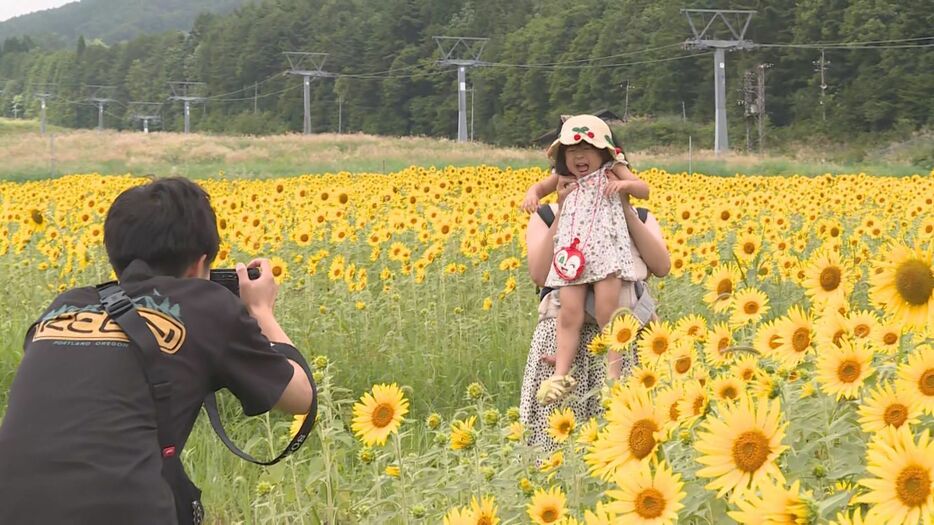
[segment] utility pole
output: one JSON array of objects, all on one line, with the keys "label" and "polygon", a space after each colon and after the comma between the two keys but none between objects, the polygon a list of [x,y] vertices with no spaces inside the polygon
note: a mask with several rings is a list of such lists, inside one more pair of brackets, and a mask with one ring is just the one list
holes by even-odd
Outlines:
[{"label": "utility pole", "polygon": [[682,121],[685,122],[686,122],[686,108],[684,100],[681,100],[682,117]]},{"label": "utility pole", "polygon": [[636,86],[632,85],[629,79],[624,79],[623,83],[620,84],[621,89],[625,85],[625,95],[624,112],[623,121],[628,123],[629,119],[629,106],[630,90]]},{"label": "utility pole", "polygon": [[759,151],[762,152],[765,150],[765,133],[766,111],[766,104],[765,73],[766,69],[771,68],[773,64],[759,64],[757,68],[758,75],[756,104],[758,124],[759,145]]},{"label": "utility pole", "polygon": [[752,152],[751,120],[757,116],[758,112],[757,104],[755,103],[756,89],[754,85],[756,78],[755,73],[747,70],[743,76],[743,86],[741,89],[742,99],[740,103],[744,108],[744,116],[746,136],[746,148],[747,152]]},{"label": "utility pole", "polygon": [[342,114],[343,96],[339,94],[339,98],[338,100],[339,104],[338,127],[338,133],[341,134],[342,132]]},{"label": "utility pole", "polygon": [[111,97],[115,90],[115,86],[93,85],[87,85],[86,89],[88,92],[88,100],[93,103],[96,103],[98,108],[98,124],[97,129],[99,132],[103,130],[103,126],[104,108],[106,104],[116,100]]},{"label": "utility pole", "polygon": [[184,134],[190,133],[190,105],[193,103],[201,103],[207,98],[202,95],[205,83],[201,82],[177,81],[169,82],[172,93],[171,100],[184,102]]},{"label": "utility pole", "polygon": [[825,59],[825,50],[821,48],[821,56],[819,61],[814,61],[815,66],[817,66],[815,70],[820,72],[820,87],[821,91],[819,104],[821,108],[822,116],[822,121],[826,121],[825,93],[828,86],[826,82],[825,75],[826,70],[831,62]]},{"label": "utility pole", "polygon": [[149,134],[149,128],[150,124],[158,124],[162,121],[161,112],[162,104],[155,102],[130,102],[130,109],[133,115],[132,119],[137,122],[142,122],[143,130],[145,134]]},{"label": "utility pole", "polygon": [[466,107],[466,94],[467,86],[466,82],[467,68],[482,65],[480,57],[489,39],[485,38],[438,36],[433,37],[441,52],[442,57],[438,63],[444,66],[456,66],[458,70],[458,123],[457,142],[466,142],[468,138]]},{"label": "utility pole", "polygon": [[40,99],[40,134],[45,136],[46,130],[46,116],[47,100],[54,97],[55,84],[44,83],[42,84],[36,84],[34,94],[36,96]]},{"label": "utility pole", "polygon": [[[720,154],[729,151],[726,105],[725,72],[725,49],[748,49],[754,46],[753,42],[743,39],[752,17],[757,12],[752,10],[687,9],[682,9],[692,30],[693,37],[684,43],[685,48],[703,49],[714,48],[715,120],[715,153]],[[724,34],[721,27],[713,25],[719,18],[729,33]],[[696,17],[704,24],[699,31],[694,21]]]},{"label": "utility pole", "polygon": [[258,83],[254,82],[254,101],[253,107],[254,115],[256,115],[258,111]]},{"label": "utility pole", "polygon": [[303,128],[303,134],[307,135],[311,135],[310,104],[310,85],[312,80],[317,78],[337,76],[323,70],[324,65],[329,53],[285,52],[290,67],[289,74],[303,76],[304,113]]}]

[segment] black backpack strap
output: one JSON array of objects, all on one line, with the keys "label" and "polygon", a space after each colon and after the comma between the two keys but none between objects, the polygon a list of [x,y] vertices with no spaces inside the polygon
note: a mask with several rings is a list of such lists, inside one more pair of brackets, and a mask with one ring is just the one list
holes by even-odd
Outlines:
[{"label": "black backpack strap", "polygon": [[555,215],[553,210],[549,204],[545,204],[538,207],[537,213],[546,225],[550,228],[555,220]]},{"label": "black backpack strap", "polygon": [[644,223],[647,221],[648,217],[649,210],[647,208],[637,207],[636,209],[638,217],[639,217],[640,221]]},{"label": "black backpack strap", "polygon": [[132,301],[122,288],[114,281],[97,286],[98,295],[105,311],[123,331],[131,341],[131,347],[138,349],[135,353],[140,360],[144,374],[154,401],[158,439],[163,459],[176,456],[176,438],[172,435],[171,384],[164,358],[156,340],[144,319],[139,315]]},{"label": "black backpack strap", "polygon": [[274,459],[266,461],[258,460],[238,447],[230,438],[223,427],[218,411],[216,394],[212,392],[204,399],[204,407],[214,431],[229,450],[240,458],[255,464],[267,466],[276,464],[299,449],[309,436],[316,420],[318,408],[318,399],[317,388],[307,362],[300,352],[292,346],[284,344],[273,344],[273,348],[284,356],[300,365],[308,377],[312,390],[313,398],[308,412],[301,426],[286,448]]}]

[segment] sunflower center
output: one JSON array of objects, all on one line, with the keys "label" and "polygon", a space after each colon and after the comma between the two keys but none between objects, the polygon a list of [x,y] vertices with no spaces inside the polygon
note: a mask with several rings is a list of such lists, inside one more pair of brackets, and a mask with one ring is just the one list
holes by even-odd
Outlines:
[{"label": "sunflower center", "polygon": [[616,335],[617,342],[621,344],[625,343],[631,339],[632,333],[629,328],[624,328],[619,331]]},{"label": "sunflower center", "polygon": [[795,352],[804,352],[810,346],[810,329],[802,327],[795,330],[792,336],[792,346]]},{"label": "sunflower center", "polygon": [[726,349],[729,345],[730,340],[728,338],[724,337],[725,338],[722,338],[718,341],[717,346],[718,351],[722,353],[722,351]]},{"label": "sunflower center", "polygon": [[656,423],[649,419],[643,419],[636,422],[633,426],[628,439],[630,452],[637,458],[641,460],[650,454],[656,445],[654,434],[658,429]]},{"label": "sunflower center", "polygon": [[917,465],[910,465],[901,471],[896,481],[896,492],[899,499],[905,505],[909,507],[920,507],[927,499],[931,492],[931,480],[929,471]]},{"label": "sunflower center", "polygon": [[885,345],[893,345],[898,342],[898,335],[892,332],[888,332],[883,335],[882,339]]},{"label": "sunflower center", "polygon": [[870,327],[864,323],[860,323],[854,327],[854,335],[859,338],[864,338],[869,335],[870,331]]},{"label": "sunflower center", "polygon": [[744,243],[743,248],[744,253],[751,255],[751,254],[755,253],[755,246],[753,243],[747,242],[748,243]]},{"label": "sunflower center", "polygon": [[561,435],[567,435],[570,431],[570,422],[565,420],[560,423],[558,428],[560,436]]},{"label": "sunflower center", "polygon": [[744,369],[742,373],[742,379],[745,381],[749,381],[753,376],[753,370],[751,369]]},{"label": "sunflower center", "polygon": [[934,273],[929,266],[920,260],[912,259],[901,264],[896,271],[895,282],[896,288],[902,298],[907,302],[915,306],[920,306],[926,304],[930,299],[934,290]]},{"label": "sunflower center", "polygon": [[835,332],[833,338],[833,342],[836,346],[840,346],[840,343],[842,339],[845,334],[844,330],[840,329]]},{"label": "sunflower center", "polygon": [[388,425],[392,422],[395,412],[391,405],[383,403],[378,405],[374,410],[372,414],[372,422],[375,427],[380,428],[386,427]]},{"label": "sunflower center", "polygon": [[749,301],[744,304],[744,312],[748,315],[756,314],[759,310],[759,304],[754,301]]},{"label": "sunflower center", "polygon": [[693,415],[699,415],[703,406],[704,402],[704,396],[697,396],[694,400],[692,405],[692,409]]},{"label": "sunflower center", "polygon": [[656,518],[662,514],[666,506],[666,501],[664,495],[656,489],[652,488],[647,488],[639,493],[636,497],[635,502],[635,510],[638,515],[645,519],[651,519]]},{"label": "sunflower center", "polygon": [[718,296],[726,295],[732,293],[732,281],[729,279],[722,279],[718,284],[716,289]]},{"label": "sunflower center", "polygon": [[851,383],[855,381],[860,377],[861,367],[860,363],[852,360],[845,360],[838,366],[837,375],[840,381],[846,383]]},{"label": "sunflower center", "polygon": [[920,378],[918,382],[919,388],[923,395],[928,396],[934,396],[934,368],[932,368],[924,371]]},{"label": "sunflower center", "polygon": [[691,358],[688,356],[678,358],[674,366],[676,371],[680,374],[684,374],[690,369],[691,365]]},{"label": "sunflower center", "polygon": [[542,511],[541,516],[542,520],[546,523],[551,523],[557,520],[558,516],[557,509],[549,508]]},{"label": "sunflower center", "polygon": [[672,404],[669,408],[669,418],[673,421],[677,421],[680,415],[679,411],[677,407],[677,403],[672,403]]},{"label": "sunflower center", "polygon": [[648,374],[642,378],[642,384],[647,388],[651,388],[656,384],[656,380],[655,376],[651,374]]},{"label": "sunflower center", "polygon": [[883,417],[886,424],[891,425],[898,428],[907,420],[908,410],[905,405],[898,403],[893,403],[885,409]]},{"label": "sunflower center", "polygon": [[273,266],[272,271],[273,276],[278,277],[282,275],[283,271],[282,267],[280,266]]},{"label": "sunflower center", "polygon": [[483,515],[478,518],[476,522],[477,525],[493,525],[493,521],[492,520],[489,516]]},{"label": "sunflower center", "polygon": [[819,277],[819,282],[822,289],[828,292],[835,290],[839,287],[842,275],[840,268],[833,265],[822,270]]},{"label": "sunflower center", "polygon": [[751,473],[757,471],[766,461],[770,452],[769,441],[761,431],[757,430],[752,430],[742,433],[735,441],[732,448],[732,455],[734,462],[742,471]]},{"label": "sunflower center", "polygon": [[30,213],[31,218],[36,225],[40,225],[44,222],[44,218],[41,212],[37,209],[33,209]]},{"label": "sunflower center", "polygon": [[777,334],[770,337],[769,342],[769,347],[773,350],[774,350],[778,349],[781,345],[781,336]]},{"label": "sunflower center", "polygon": [[736,399],[738,394],[735,388],[731,385],[723,388],[721,392],[721,397],[725,399]]},{"label": "sunflower center", "polygon": [[652,343],[652,350],[656,355],[660,355],[664,354],[668,347],[668,343],[667,339],[663,338],[655,338]]}]

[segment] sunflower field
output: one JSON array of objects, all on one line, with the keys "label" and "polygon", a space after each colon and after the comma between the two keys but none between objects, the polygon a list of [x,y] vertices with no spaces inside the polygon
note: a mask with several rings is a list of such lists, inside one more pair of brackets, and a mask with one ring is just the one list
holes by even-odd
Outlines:
[{"label": "sunflower field", "polygon": [[[201,181],[216,209],[222,242],[217,268],[269,255],[280,287],[278,314],[283,326],[314,364],[321,405],[315,436],[297,455],[269,469],[249,465],[228,454],[201,419],[182,456],[194,481],[204,490],[209,523],[589,524],[931,524],[934,510],[934,173],[901,178],[850,173],[815,177],[709,176],[648,169],[638,173],[653,189],[647,206],[660,222],[673,260],[670,275],[649,283],[660,304],[659,319],[635,335],[629,318],[610,325],[589,349],[638,352],[640,363],[631,376],[591,394],[601,396],[605,412],[601,418],[579,422],[565,406],[555,405],[548,430],[558,448],[548,452],[528,447],[516,406],[530,338],[537,319],[537,296],[524,267],[526,215],[519,208],[525,189],[545,175],[543,169],[409,168],[393,174],[339,173],[257,181],[219,177]],[[0,416],[19,359],[24,331],[55,294],[71,286],[90,285],[113,278],[102,246],[104,217],[111,199],[141,178],[87,174],[27,183],[0,182],[0,269],[6,280],[0,292]],[[225,396],[222,410],[236,440],[255,455],[268,456],[286,443],[299,422],[274,414],[244,420],[234,399]]]}]

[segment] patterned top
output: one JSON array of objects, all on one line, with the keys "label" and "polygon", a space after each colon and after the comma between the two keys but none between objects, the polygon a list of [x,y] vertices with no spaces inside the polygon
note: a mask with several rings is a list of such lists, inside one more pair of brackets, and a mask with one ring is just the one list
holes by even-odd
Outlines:
[{"label": "patterned top", "polygon": [[585,255],[582,274],[574,281],[566,281],[559,276],[552,265],[545,283],[549,288],[598,282],[608,277],[617,277],[627,281],[633,281],[639,278],[634,263],[630,239],[622,202],[617,192],[607,197],[603,194],[609,181],[607,171],[613,164],[607,163],[598,170],[577,180],[578,188],[572,191],[565,199],[555,239],[555,250],[570,246],[575,239],[579,239],[578,249]]}]

